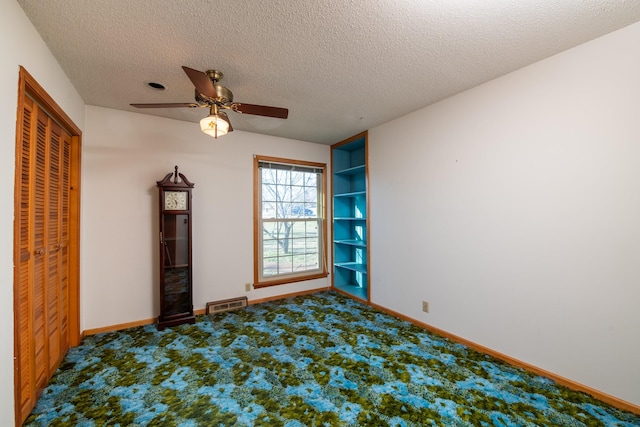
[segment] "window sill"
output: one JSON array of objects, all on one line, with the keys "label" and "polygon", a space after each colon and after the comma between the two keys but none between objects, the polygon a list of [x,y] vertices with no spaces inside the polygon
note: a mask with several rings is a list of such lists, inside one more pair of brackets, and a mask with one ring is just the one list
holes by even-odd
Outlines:
[{"label": "window sill", "polygon": [[255,289],[268,287],[273,286],[310,280],[328,277],[328,272],[323,272],[310,275],[299,276],[287,277],[280,277],[273,280],[259,282],[255,280],[254,287]]}]

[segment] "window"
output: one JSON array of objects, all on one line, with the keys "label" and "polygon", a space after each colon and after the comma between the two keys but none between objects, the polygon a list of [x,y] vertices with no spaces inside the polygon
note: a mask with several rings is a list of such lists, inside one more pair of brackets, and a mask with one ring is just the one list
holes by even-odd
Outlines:
[{"label": "window", "polygon": [[325,164],[257,156],[254,160],[254,262],[255,266],[254,283],[255,287],[261,287],[298,281],[327,276],[326,257],[325,196],[324,190],[326,186]]}]

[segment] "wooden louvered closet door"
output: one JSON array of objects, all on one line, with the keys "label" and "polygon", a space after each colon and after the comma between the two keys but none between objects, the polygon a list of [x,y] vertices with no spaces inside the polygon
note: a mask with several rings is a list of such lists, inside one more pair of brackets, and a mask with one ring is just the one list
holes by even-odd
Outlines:
[{"label": "wooden louvered closet door", "polygon": [[16,422],[21,425],[35,405],[37,398],[46,385],[67,352],[71,341],[76,344],[77,339],[70,335],[70,228],[72,136],[55,121],[32,99],[25,96],[22,103],[22,125],[18,143],[16,179],[16,252],[14,296],[15,305],[16,407]]}]

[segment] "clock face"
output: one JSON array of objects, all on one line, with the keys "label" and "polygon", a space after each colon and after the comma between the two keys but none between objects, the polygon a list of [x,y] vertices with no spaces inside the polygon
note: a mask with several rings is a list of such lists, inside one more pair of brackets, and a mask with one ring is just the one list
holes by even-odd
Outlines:
[{"label": "clock face", "polygon": [[164,191],[164,210],[187,210],[187,192],[181,191]]}]

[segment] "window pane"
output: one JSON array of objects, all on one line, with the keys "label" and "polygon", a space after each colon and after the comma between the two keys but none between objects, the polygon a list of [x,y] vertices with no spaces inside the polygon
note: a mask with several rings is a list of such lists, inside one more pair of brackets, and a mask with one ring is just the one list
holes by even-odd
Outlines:
[{"label": "window pane", "polygon": [[316,203],[317,201],[317,191],[315,187],[305,187],[304,201],[308,203]]},{"label": "window pane", "polygon": [[285,185],[285,186],[289,184],[290,178],[289,180],[290,172],[288,171],[280,170],[276,170],[276,183],[279,185]]},{"label": "window pane", "polygon": [[263,276],[267,277],[268,276],[272,276],[276,274],[277,274],[277,258],[264,258],[263,263]]},{"label": "window pane", "polygon": [[275,218],[276,216],[276,203],[274,202],[268,202],[264,201],[262,205],[262,218]]},{"label": "window pane", "polygon": [[262,169],[261,173],[262,177],[262,183],[268,185],[277,183],[276,182],[276,175],[274,170],[266,169]]}]

